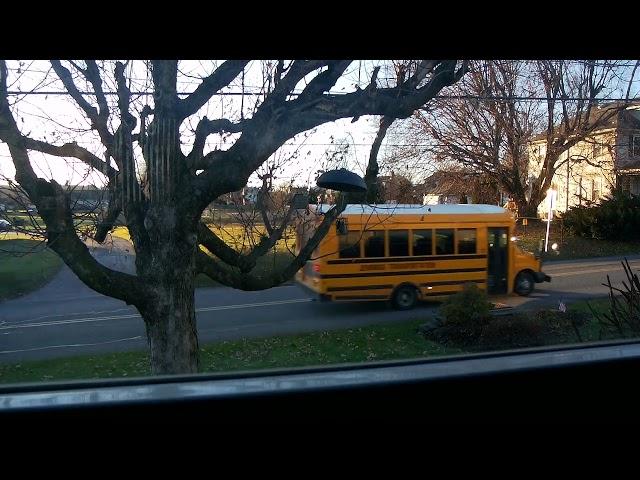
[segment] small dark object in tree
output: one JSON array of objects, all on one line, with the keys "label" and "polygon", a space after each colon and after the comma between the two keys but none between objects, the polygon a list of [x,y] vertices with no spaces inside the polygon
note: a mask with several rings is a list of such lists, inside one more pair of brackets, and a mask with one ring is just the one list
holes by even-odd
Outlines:
[{"label": "small dark object in tree", "polygon": [[335,170],[331,170],[324,173],[318,178],[317,185],[320,187],[338,191],[349,192],[365,192],[367,189],[365,182],[360,176],[343,168]]}]

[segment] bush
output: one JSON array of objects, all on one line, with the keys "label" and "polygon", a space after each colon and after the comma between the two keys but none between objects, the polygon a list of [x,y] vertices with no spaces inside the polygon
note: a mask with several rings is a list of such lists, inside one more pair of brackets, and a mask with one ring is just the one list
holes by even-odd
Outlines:
[{"label": "bush", "polygon": [[576,312],[562,312],[551,310],[542,310],[535,312],[525,312],[507,316],[494,318],[484,327],[478,342],[478,347],[483,350],[531,347],[560,343],[583,341],[578,328],[584,325],[586,318],[583,314]]},{"label": "bush", "polygon": [[462,326],[472,322],[476,323],[487,318],[492,307],[485,292],[479,289],[475,283],[468,283],[463,286],[463,290],[449,297],[445,303],[440,307],[440,313],[444,320],[443,325],[451,325]]},{"label": "bush", "polygon": [[484,328],[478,343],[478,347],[485,349],[503,349],[518,348],[542,345],[542,341],[543,325],[535,315],[510,315],[508,316],[493,318]]},{"label": "bush", "polygon": [[612,195],[603,200],[599,205],[573,207],[563,215],[564,225],[577,235],[586,238],[591,238],[624,241],[630,241],[637,240],[640,229],[640,197],[627,194],[619,190],[615,190]]},{"label": "bush", "polygon": [[463,290],[449,297],[439,310],[440,323],[441,327],[434,331],[436,341],[463,346],[472,345],[476,343],[484,325],[489,321],[492,305],[488,300],[487,294],[473,283],[464,284]]},{"label": "bush", "polygon": [[627,280],[625,283],[623,280],[623,288],[614,287],[611,283],[609,275],[607,275],[607,285],[609,289],[609,307],[607,312],[601,313],[596,312],[588,302],[588,305],[593,315],[600,325],[600,338],[612,335],[624,338],[640,336],[640,279],[638,275],[633,273],[626,257],[622,264]]},{"label": "bush", "polygon": [[472,351],[498,350],[538,346],[552,344],[581,341],[581,336],[578,328],[584,324],[585,316],[576,312],[562,312],[546,310],[534,312],[523,312],[497,316],[491,315],[492,304],[488,300],[486,293],[473,284],[466,284],[462,291],[450,297],[439,310],[439,316],[421,326],[418,330],[427,340]]},{"label": "bush", "polygon": [[565,227],[569,229],[574,235],[586,238],[593,238],[593,232],[592,228],[594,223],[595,211],[597,207],[589,206],[579,206],[571,208],[561,216],[562,220]]}]

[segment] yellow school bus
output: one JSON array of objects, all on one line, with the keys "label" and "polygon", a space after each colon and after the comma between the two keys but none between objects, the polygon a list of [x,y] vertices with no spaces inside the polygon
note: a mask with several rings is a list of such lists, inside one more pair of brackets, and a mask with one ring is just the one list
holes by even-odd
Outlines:
[{"label": "yellow school bus", "polygon": [[[296,275],[296,282],[322,300],[339,301],[390,300],[397,309],[411,309],[421,300],[435,299],[458,292],[465,283],[471,282],[491,294],[531,294],[535,283],[550,281],[550,277],[541,272],[541,260],[532,254],[521,250],[514,240],[515,219],[510,212],[498,206],[486,205],[386,205],[348,205],[332,226],[309,260]],[[297,226],[297,248],[304,244],[314,231],[307,222]],[[317,225],[330,206],[318,205],[311,217]]]}]

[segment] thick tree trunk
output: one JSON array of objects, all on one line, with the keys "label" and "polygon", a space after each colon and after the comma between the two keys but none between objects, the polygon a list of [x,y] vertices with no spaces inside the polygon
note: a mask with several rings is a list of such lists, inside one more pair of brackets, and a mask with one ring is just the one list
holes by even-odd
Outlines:
[{"label": "thick tree trunk", "polygon": [[175,213],[171,207],[164,207],[148,213],[146,221],[150,238],[144,255],[139,255],[138,272],[143,278],[153,300],[147,301],[139,308],[145,323],[150,350],[152,374],[197,373],[199,365],[198,344],[194,299],[195,259],[197,250],[195,225],[191,225],[185,217]]},{"label": "thick tree trunk", "polygon": [[150,350],[152,374],[161,374],[197,373],[199,365],[198,346],[198,339],[195,314],[194,297],[194,283],[193,276],[182,275],[182,281],[176,278],[176,283],[156,286],[157,299],[155,303],[145,308],[142,313],[145,323]]},{"label": "thick tree trunk", "polygon": [[518,206],[518,213],[519,217],[526,217],[528,218],[537,217],[537,204],[535,205],[530,202],[522,202],[524,203],[517,202]]},{"label": "thick tree trunk", "polygon": [[520,216],[537,217],[538,213],[537,209],[540,204],[544,199],[544,195],[542,189],[538,188],[534,188],[528,201],[523,206],[523,212],[525,213]]}]

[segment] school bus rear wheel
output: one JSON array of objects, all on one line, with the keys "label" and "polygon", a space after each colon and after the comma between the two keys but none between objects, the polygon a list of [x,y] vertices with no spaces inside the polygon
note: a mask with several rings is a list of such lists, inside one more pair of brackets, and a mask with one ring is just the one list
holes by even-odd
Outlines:
[{"label": "school bus rear wheel", "polygon": [[416,306],[418,299],[417,291],[416,288],[410,285],[400,285],[394,292],[392,299],[392,304],[396,309],[403,310],[408,310],[413,308]]}]

